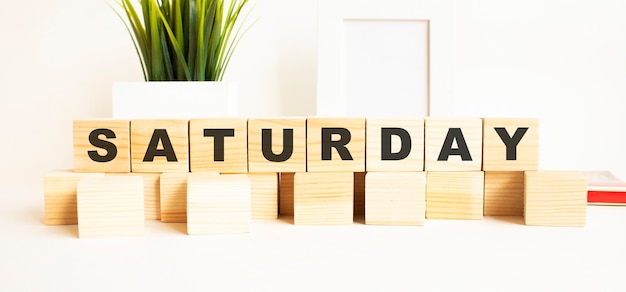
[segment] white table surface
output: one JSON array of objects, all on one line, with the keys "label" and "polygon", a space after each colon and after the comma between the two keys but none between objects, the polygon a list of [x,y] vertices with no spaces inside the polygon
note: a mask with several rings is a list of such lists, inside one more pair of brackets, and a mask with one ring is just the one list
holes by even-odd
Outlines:
[{"label": "white table surface", "polygon": [[487,217],[478,221],[427,220],[425,226],[372,226],[358,223],[348,226],[294,226],[289,218],[265,221],[253,221],[250,234],[199,236],[187,236],[185,224],[167,224],[156,221],[146,221],[145,237],[94,239],[78,239],[76,226],[44,226],[43,221],[43,194],[38,185],[15,190],[0,189],[0,291],[358,291],[626,291],[626,207],[610,206],[589,206],[586,228],[541,227],[525,226],[521,217]]}]

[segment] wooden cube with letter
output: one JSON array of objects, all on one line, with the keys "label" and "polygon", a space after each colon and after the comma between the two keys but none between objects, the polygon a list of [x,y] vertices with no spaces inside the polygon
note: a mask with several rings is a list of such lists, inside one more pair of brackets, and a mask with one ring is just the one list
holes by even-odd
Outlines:
[{"label": "wooden cube with letter", "polygon": [[190,149],[190,166],[191,172],[215,172],[244,173],[248,171],[247,142],[247,118],[207,118],[205,119],[193,119],[189,121]]},{"label": "wooden cube with letter", "polygon": [[294,224],[299,225],[345,225],[353,223],[353,173],[349,172],[305,172],[294,174]]},{"label": "wooden cube with letter", "polygon": [[248,124],[248,167],[250,172],[306,172],[306,118],[283,118],[259,119],[249,119]]},{"label": "wooden cube with letter", "polygon": [[231,174],[227,175],[203,176],[189,176],[187,187],[187,232],[191,235],[232,233],[244,233],[249,232],[251,217],[251,190],[250,181],[247,175],[243,174]]},{"label": "wooden cube with letter", "polygon": [[44,176],[44,223],[47,225],[74,225],[78,223],[77,210],[77,186],[81,179],[91,177],[103,177],[105,173],[79,173],[67,170],[55,171],[48,173]]},{"label": "wooden cube with letter", "polygon": [[427,172],[426,191],[426,218],[431,219],[483,219],[483,203],[484,173],[481,171],[448,171]]},{"label": "wooden cube with letter", "polygon": [[524,220],[527,225],[552,226],[584,226],[586,222],[587,196],[587,179],[584,173],[573,171],[525,171],[525,177],[524,200]]},{"label": "wooden cube with letter", "polygon": [[312,117],[307,119],[307,172],[337,172],[341,171],[350,172],[365,172],[365,118],[330,118]]},{"label": "wooden cube with letter", "polygon": [[482,158],[482,120],[478,118],[434,118],[430,117],[425,119],[425,171],[477,171],[481,170]]},{"label": "wooden cube with letter", "polygon": [[144,232],[144,202],[143,179],[139,176],[105,176],[82,179],[78,185],[77,191],[78,229],[80,238],[97,237],[142,236]]},{"label": "wooden cube with letter", "polygon": [[483,121],[484,128],[483,133],[484,138],[483,143],[483,171],[514,171],[537,170],[538,166],[539,119],[521,118],[484,118]]},{"label": "wooden cube with letter", "polygon": [[387,225],[424,225],[426,205],[425,193],[426,189],[426,172],[368,172],[365,177],[366,181],[366,201],[365,220],[366,224]]},{"label": "wooden cube with letter", "polygon": [[175,119],[163,120],[140,119],[131,121],[131,168],[132,172],[189,172],[189,166],[188,147],[189,143],[188,130],[188,121]]},{"label": "wooden cube with letter", "polygon": [[130,125],[128,120],[124,120],[105,119],[103,120],[73,120],[73,150],[74,172],[131,172],[130,151]]},{"label": "wooden cube with letter", "polygon": [[423,171],[424,167],[424,119],[413,118],[395,119],[368,118],[366,121],[366,169],[368,172],[373,171]]}]

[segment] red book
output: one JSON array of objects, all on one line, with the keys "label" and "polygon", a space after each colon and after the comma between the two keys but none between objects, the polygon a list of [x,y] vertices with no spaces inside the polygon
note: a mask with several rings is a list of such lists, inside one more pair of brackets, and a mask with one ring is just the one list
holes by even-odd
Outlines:
[{"label": "red book", "polygon": [[626,183],[618,178],[608,171],[588,171],[586,173],[588,181],[588,204],[609,205],[626,205]]}]

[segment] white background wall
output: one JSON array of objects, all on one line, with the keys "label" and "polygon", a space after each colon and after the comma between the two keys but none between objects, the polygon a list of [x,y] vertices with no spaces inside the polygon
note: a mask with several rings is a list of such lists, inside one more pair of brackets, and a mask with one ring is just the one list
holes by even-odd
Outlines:
[{"label": "white background wall", "polygon": [[[458,116],[539,117],[541,125],[540,169],[610,169],[626,180],[626,160],[622,154],[626,146],[626,19],[626,1],[559,1],[555,0],[511,1],[484,0],[458,1],[447,0],[452,8],[454,33],[453,64],[453,101],[443,114]],[[72,168],[72,119],[110,117],[111,83],[118,81],[141,81],[142,76],[132,44],[123,26],[103,0],[38,0],[34,1],[4,1],[0,14],[1,45],[0,53],[0,118],[3,137],[0,144],[0,184],[18,188],[23,183],[40,184],[43,174],[53,169]],[[317,47],[317,0],[250,0],[254,7],[251,18],[259,20],[241,43],[225,79],[239,82],[243,114],[249,116],[315,115]]]}]

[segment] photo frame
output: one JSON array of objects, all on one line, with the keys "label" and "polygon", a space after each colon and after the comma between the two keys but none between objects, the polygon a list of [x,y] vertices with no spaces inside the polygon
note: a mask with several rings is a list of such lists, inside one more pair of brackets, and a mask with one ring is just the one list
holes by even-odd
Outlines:
[{"label": "photo frame", "polygon": [[[452,8],[447,4],[436,1],[412,0],[396,0],[383,2],[370,0],[319,0],[318,59],[317,116],[390,116],[390,108],[380,111],[373,105],[369,105],[369,109],[359,109],[354,105],[360,102],[353,99],[359,98],[359,90],[352,89],[360,83],[352,78],[349,66],[356,64],[351,51],[359,53],[358,40],[353,45],[349,35],[363,29],[373,31],[386,28],[376,28],[377,25],[384,26],[393,23],[408,27],[418,23],[426,26],[426,74],[416,74],[425,85],[425,95],[414,98],[425,99],[420,101],[408,101],[412,104],[423,104],[424,108],[415,112],[400,110],[398,116],[424,116],[446,114],[446,105],[452,101]],[[391,93],[378,97],[382,93],[376,93],[376,99],[395,105],[399,109],[403,109],[405,99],[394,100],[395,94]],[[406,85],[407,81],[398,80],[398,84]],[[364,85],[370,84],[372,80],[363,80]],[[362,68],[357,68],[357,72],[363,72]],[[364,29],[357,27],[364,23]],[[350,93],[357,96],[349,97]]]}]

